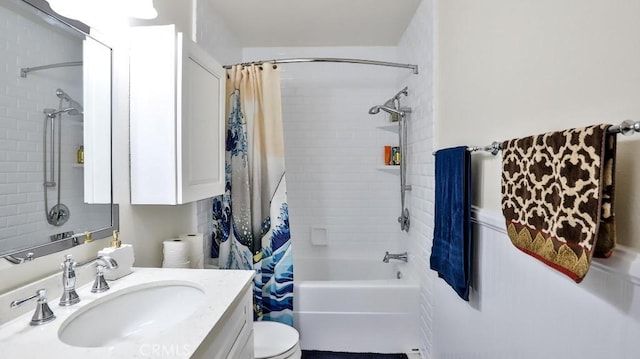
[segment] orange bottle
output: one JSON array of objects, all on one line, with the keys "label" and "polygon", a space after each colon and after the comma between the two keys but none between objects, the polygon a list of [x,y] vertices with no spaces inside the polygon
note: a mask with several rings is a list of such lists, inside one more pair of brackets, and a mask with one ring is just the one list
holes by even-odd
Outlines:
[{"label": "orange bottle", "polygon": [[392,161],[392,147],[390,146],[384,146],[384,161],[385,165],[390,165]]}]

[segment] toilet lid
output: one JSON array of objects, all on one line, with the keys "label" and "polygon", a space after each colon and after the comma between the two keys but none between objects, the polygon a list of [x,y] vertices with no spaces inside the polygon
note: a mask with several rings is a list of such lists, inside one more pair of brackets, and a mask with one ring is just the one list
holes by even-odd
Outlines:
[{"label": "toilet lid", "polygon": [[262,321],[253,322],[254,336],[254,346],[255,358],[270,358],[281,354],[295,347],[299,340],[299,334],[296,329],[287,325],[278,322]]}]

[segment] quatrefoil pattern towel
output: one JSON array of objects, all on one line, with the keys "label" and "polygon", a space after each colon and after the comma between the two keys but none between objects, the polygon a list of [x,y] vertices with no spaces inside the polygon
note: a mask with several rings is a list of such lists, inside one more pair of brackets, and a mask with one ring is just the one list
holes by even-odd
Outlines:
[{"label": "quatrefoil pattern towel", "polygon": [[614,200],[614,175],[616,144],[616,134],[607,134],[608,125],[599,125],[576,129],[572,129],[505,141],[503,145],[502,200],[502,209],[505,217],[508,235],[517,248],[567,275],[577,282],[582,281],[589,268],[592,257],[609,257],[615,245],[615,226],[613,210]]}]

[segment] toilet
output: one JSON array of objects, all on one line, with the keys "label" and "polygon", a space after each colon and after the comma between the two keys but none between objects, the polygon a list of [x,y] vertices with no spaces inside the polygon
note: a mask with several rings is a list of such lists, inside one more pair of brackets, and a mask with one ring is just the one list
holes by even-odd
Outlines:
[{"label": "toilet", "polygon": [[254,358],[259,359],[301,359],[301,350],[299,344],[299,333],[295,328],[278,322],[264,321],[257,321],[253,323],[254,343]]}]

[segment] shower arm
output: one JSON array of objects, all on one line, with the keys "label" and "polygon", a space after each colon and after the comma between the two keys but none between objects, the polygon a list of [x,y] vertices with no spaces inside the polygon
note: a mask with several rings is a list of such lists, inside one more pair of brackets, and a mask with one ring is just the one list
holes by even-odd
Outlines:
[{"label": "shower arm", "polygon": [[[399,103],[400,98],[403,96],[407,96],[408,94],[408,87],[405,87],[405,88],[398,92],[392,99],[393,99],[398,102],[398,108],[400,108]],[[408,112],[410,112],[409,110]]]}]

